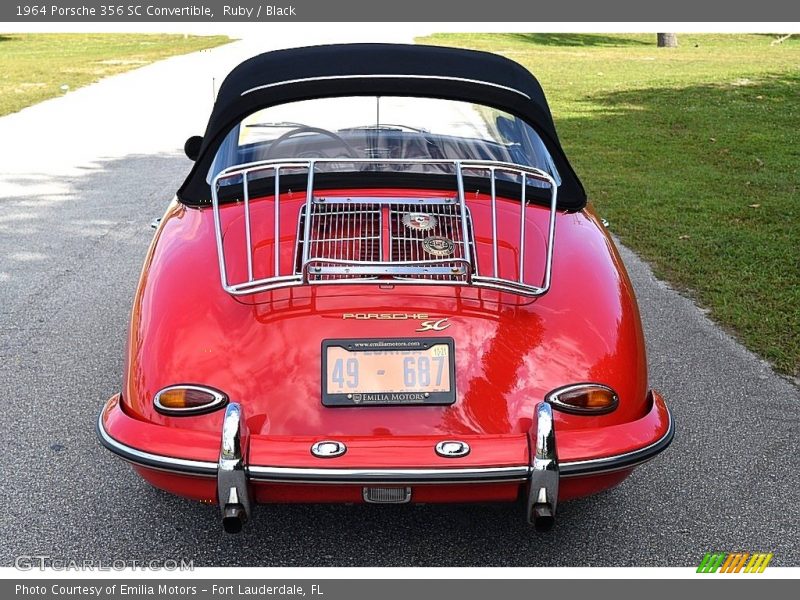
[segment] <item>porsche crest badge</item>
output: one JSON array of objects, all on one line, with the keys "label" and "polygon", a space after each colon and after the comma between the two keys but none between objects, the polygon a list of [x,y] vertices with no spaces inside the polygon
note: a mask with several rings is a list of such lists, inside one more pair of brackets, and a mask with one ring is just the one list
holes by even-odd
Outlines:
[{"label": "porsche crest badge", "polygon": [[413,212],[411,213],[406,213],[402,218],[403,224],[410,229],[417,231],[428,231],[436,227],[437,223],[436,217],[427,213]]}]

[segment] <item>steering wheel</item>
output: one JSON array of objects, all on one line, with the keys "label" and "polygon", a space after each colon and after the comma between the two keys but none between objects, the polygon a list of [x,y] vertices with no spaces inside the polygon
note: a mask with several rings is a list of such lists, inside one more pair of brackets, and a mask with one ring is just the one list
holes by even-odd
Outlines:
[{"label": "steering wheel", "polygon": [[279,145],[295,136],[306,133],[317,133],[328,137],[339,143],[345,150],[350,158],[359,158],[359,152],[340,136],[334,132],[321,128],[309,126],[300,126],[285,133],[278,137],[271,143],[264,159],[269,159],[274,158],[275,150]]}]

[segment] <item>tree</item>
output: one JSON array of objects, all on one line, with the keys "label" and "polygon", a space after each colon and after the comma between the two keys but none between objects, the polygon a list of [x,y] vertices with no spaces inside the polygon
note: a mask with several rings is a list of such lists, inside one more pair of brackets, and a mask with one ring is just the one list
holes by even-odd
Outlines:
[{"label": "tree", "polygon": [[678,46],[678,41],[676,33],[657,33],[657,43],[658,47],[664,47],[673,48]]}]

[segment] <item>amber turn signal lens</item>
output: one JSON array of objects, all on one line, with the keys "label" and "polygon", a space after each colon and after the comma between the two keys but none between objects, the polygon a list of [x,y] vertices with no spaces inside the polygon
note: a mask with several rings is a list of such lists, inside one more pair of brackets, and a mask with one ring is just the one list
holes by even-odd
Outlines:
[{"label": "amber turn signal lens", "polygon": [[154,406],[158,412],[171,415],[194,415],[209,412],[221,407],[227,403],[227,396],[221,392],[202,386],[180,385],[165,388],[157,393],[154,399]]},{"label": "amber turn signal lens", "polygon": [[556,409],[569,413],[585,415],[597,415],[609,413],[616,409],[618,402],[618,398],[614,390],[606,386],[599,384],[586,383],[567,386],[554,390],[547,395],[547,401]]}]

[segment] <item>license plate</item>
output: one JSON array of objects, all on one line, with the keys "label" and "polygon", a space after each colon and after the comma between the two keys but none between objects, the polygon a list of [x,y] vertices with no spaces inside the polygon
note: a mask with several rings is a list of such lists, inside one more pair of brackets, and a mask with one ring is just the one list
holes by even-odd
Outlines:
[{"label": "license plate", "polygon": [[324,340],[322,344],[322,403],[326,406],[403,405],[447,405],[455,403],[454,339],[450,338],[391,338],[387,339],[344,339]]}]

